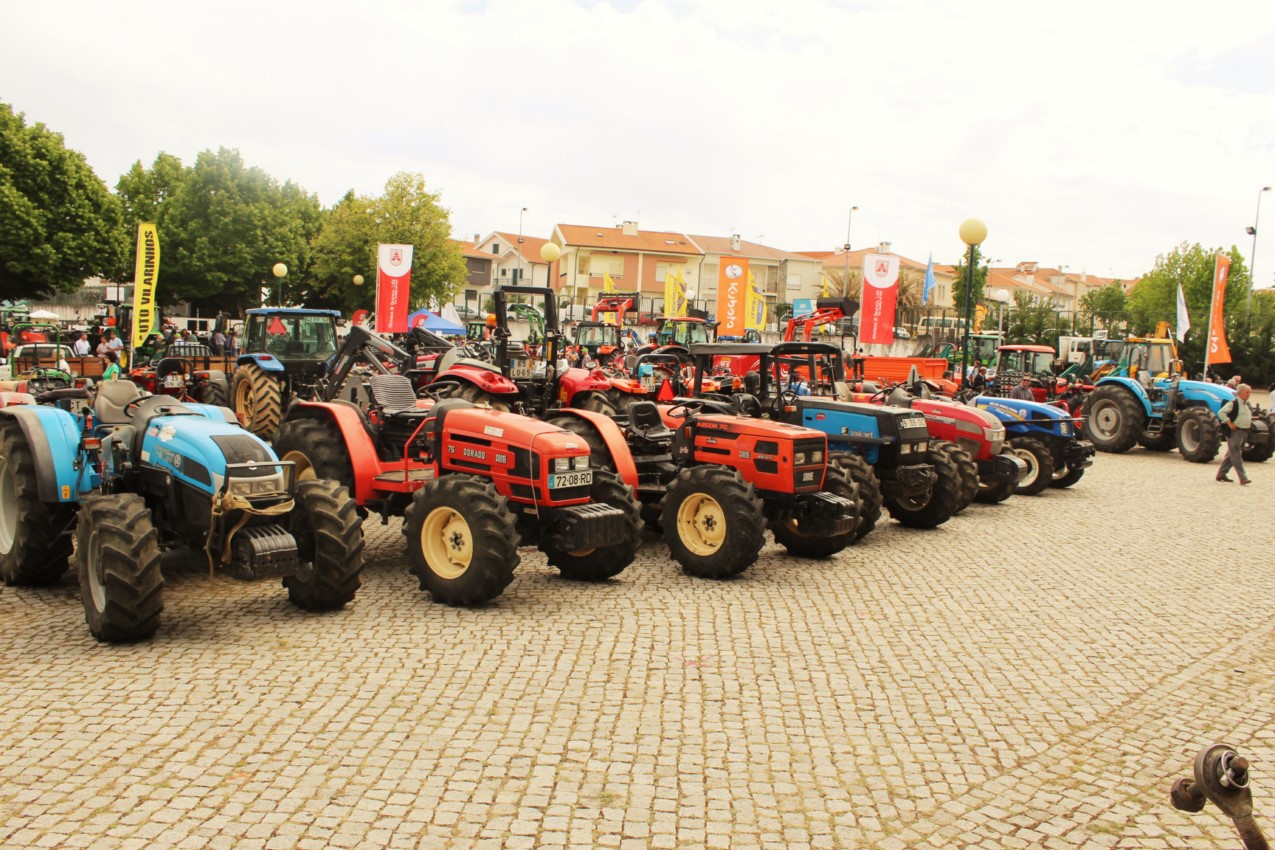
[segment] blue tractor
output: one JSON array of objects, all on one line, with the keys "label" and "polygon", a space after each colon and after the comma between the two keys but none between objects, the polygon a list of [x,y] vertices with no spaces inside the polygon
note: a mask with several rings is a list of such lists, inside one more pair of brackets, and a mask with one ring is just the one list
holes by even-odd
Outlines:
[{"label": "blue tractor", "polygon": [[1092,464],[1095,451],[1093,444],[1080,438],[1080,422],[1067,411],[1057,406],[1030,401],[981,395],[971,400],[970,404],[995,416],[1005,428],[1008,449],[1028,464],[1027,472],[1019,481],[1013,493],[1023,495],[1037,495],[1048,487],[1065,488],[1076,484]]},{"label": "blue tractor", "polygon": [[288,405],[293,398],[312,398],[316,384],[327,372],[329,363],[338,350],[337,321],[341,316],[340,311],[296,308],[261,308],[246,311],[242,347],[231,381],[231,391],[234,410],[243,426],[263,439],[273,439]]},{"label": "blue tractor", "polygon": [[86,619],[91,633],[102,642],[129,642],[151,637],[159,626],[162,601],[161,549],[184,545],[203,549],[210,562],[243,580],[280,576],[292,602],[305,610],[337,609],[352,599],[358,587],[364,548],[361,522],[349,493],[334,482],[319,480],[293,481],[291,464],[280,461],[263,441],[239,427],[228,408],[178,402],[169,396],[145,394],[127,380],[100,383],[95,399],[78,415],[48,403],[0,408],[0,578],[10,585],[49,585],[61,579],[74,552]]}]

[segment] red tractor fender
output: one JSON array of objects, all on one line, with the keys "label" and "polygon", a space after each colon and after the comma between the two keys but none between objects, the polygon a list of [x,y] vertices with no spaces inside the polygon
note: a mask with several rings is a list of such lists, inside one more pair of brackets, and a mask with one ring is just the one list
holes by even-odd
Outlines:
[{"label": "red tractor fender", "polygon": [[626,440],[619,426],[608,416],[601,413],[576,409],[563,409],[555,412],[555,415],[568,414],[583,419],[589,423],[600,436],[610,455],[617,472],[626,484],[636,489],[638,485],[638,473]]},{"label": "red tractor fender", "polygon": [[573,403],[579,394],[589,392],[597,392],[606,393],[612,386],[611,379],[599,368],[588,370],[576,367],[566,369],[558,378],[559,394],[559,400],[564,404]]},{"label": "red tractor fender", "polygon": [[379,472],[381,465],[371,438],[365,428],[358,410],[351,405],[297,400],[293,404],[285,421],[290,421],[301,418],[325,419],[336,425],[342,436],[354,473],[356,504],[363,506],[376,494],[374,479]]},{"label": "red tractor fender", "polygon": [[521,393],[514,382],[497,372],[462,364],[457,364],[434,377],[433,381],[454,380],[472,384],[487,393],[499,396],[517,396]]}]

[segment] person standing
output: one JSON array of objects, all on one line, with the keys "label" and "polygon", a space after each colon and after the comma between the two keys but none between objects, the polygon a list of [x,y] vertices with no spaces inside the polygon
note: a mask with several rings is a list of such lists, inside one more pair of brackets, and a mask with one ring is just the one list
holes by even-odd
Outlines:
[{"label": "person standing", "polygon": [[102,356],[106,363],[102,376],[102,380],[119,380],[120,368],[118,364],[118,357],[114,351],[109,350]]},{"label": "person standing", "polygon": [[218,355],[224,355],[226,352],[226,346],[227,338],[220,328],[217,328],[212,335],[210,347],[213,354]]},{"label": "person standing", "polygon": [[1218,470],[1215,480],[1230,482],[1227,473],[1233,466],[1242,485],[1250,484],[1250,480],[1246,475],[1242,457],[1242,451],[1252,420],[1248,399],[1251,394],[1251,386],[1241,383],[1236,388],[1236,397],[1227,402],[1219,409],[1218,416],[1229,431],[1227,435],[1227,453]]},{"label": "person standing", "polygon": [[91,352],[90,346],[85,332],[77,332],[72,348],[74,356],[83,357],[89,356]]},{"label": "person standing", "polygon": [[1016,400],[1030,401],[1034,401],[1034,396],[1031,390],[1031,378],[1028,376],[1023,376],[1020,381],[1020,384],[1010,392],[1009,398]]}]

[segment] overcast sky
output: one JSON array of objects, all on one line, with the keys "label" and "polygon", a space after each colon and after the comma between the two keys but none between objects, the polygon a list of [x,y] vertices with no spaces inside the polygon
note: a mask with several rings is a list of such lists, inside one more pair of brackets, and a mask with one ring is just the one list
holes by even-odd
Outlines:
[{"label": "overcast sky", "polygon": [[[985,255],[1005,265],[1024,260],[1129,279],[1151,268],[1157,255],[1184,241],[1249,250],[1259,188],[1275,183],[1275,2],[1155,0],[965,2],[773,0],[420,0],[416,2],[160,2],[0,0],[0,100],[64,135],[111,187],[132,163],[166,151],[191,164],[200,150],[231,147],[281,181],[293,180],[331,206],[347,190],[379,195],[390,174],[420,171],[451,211],[455,235],[517,230],[522,206],[526,234],[546,237],[554,223],[601,225],[636,219],[644,229],[741,236],[787,250],[828,250],[844,243],[850,206],[854,248],[889,240],[906,257],[952,262],[960,255],[959,222],[976,215],[989,226]],[[1265,239],[1258,242],[1257,285],[1275,285],[1275,191],[1264,195]]]}]

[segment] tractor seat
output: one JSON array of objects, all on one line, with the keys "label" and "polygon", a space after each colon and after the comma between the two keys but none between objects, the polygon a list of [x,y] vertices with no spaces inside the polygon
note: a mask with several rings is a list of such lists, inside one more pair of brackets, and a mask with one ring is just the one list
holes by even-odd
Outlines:
[{"label": "tractor seat", "polygon": [[672,432],[664,423],[655,403],[647,401],[639,401],[631,404],[629,411],[629,420],[631,429],[640,437],[649,441],[660,441],[672,438]]},{"label": "tractor seat", "polygon": [[156,372],[159,377],[163,377],[169,374],[175,373],[180,374],[187,374],[188,362],[182,359],[167,357],[160,360],[156,368]]},{"label": "tractor seat", "polygon": [[369,380],[369,393],[373,401],[386,416],[397,416],[402,414],[417,415],[425,415],[428,411],[416,407],[416,395],[410,378],[404,375],[374,375]]},{"label": "tractor seat", "polygon": [[764,416],[764,411],[761,402],[755,395],[745,392],[740,392],[733,395],[732,399],[735,407],[739,414],[754,418],[760,418]]},{"label": "tractor seat", "polygon": [[861,392],[869,394],[877,394],[881,389],[879,385],[872,381],[866,381],[861,382]]},{"label": "tractor seat", "polygon": [[115,425],[130,424],[133,420],[123,411],[126,405],[143,397],[141,390],[131,380],[112,380],[99,383],[93,405],[95,417],[101,425]]},{"label": "tractor seat", "polygon": [[906,408],[911,406],[912,395],[903,387],[899,387],[891,391],[887,398],[887,404]]}]

